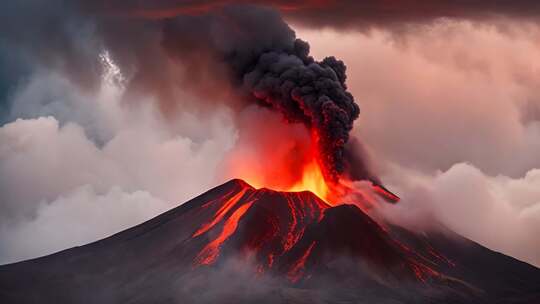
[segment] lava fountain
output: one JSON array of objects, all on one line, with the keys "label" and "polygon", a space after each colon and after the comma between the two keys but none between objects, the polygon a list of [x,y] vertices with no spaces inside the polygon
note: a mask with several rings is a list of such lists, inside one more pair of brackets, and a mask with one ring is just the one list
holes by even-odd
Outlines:
[{"label": "lava fountain", "polygon": [[252,107],[242,113],[238,123],[239,131],[237,143],[226,158],[225,171],[228,178],[241,178],[256,188],[266,188],[278,191],[293,192],[310,191],[331,205],[337,205],[343,203],[353,203],[365,208],[374,205],[379,197],[390,202],[397,202],[399,198],[380,185],[371,181],[364,181],[368,186],[359,187],[344,173],[336,180],[328,178],[324,173],[324,155],[320,151],[319,137],[315,130],[309,130],[304,124],[285,121],[279,114],[264,108]]}]

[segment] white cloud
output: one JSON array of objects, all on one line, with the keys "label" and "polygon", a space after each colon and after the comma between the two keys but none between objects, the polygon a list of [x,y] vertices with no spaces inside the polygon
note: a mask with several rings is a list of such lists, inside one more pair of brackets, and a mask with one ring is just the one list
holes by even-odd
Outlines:
[{"label": "white cloud", "polygon": [[540,244],[537,240],[540,233],[540,177],[540,170],[534,169],[528,172],[524,177],[515,179],[504,176],[489,176],[470,164],[460,163],[443,172],[439,172],[432,176],[425,175],[395,167],[395,177],[391,183],[392,189],[397,189],[402,196],[402,201],[396,206],[384,205],[382,210],[388,218],[405,225],[428,230],[436,220],[456,232],[488,247],[536,265],[540,267]]},{"label": "white cloud", "polygon": [[406,32],[397,37],[381,31],[373,31],[369,33],[324,31],[300,29],[300,36],[308,38],[316,57],[332,54],[344,60],[348,67],[348,84],[361,108],[361,114],[353,132],[366,146],[377,170],[388,188],[403,197],[402,203],[392,207],[384,206],[388,215],[418,229],[425,229],[434,222],[440,221],[461,234],[491,248],[540,266],[540,244],[537,237],[540,233],[540,184],[539,180],[540,158],[540,97],[538,93],[540,62],[540,49],[538,43],[540,28],[536,25],[510,21],[501,27],[464,21],[452,22],[448,21]]},{"label": "white cloud", "polygon": [[456,163],[469,162],[491,175],[502,174],[514,177],[521,176],[532,168],[540,168],[540,133],[538,109],[540,102],[538,74],[540,67],[540,47],[536,42],[540,37],[540,27],[509,23],[507,27],[511,33],[500,31],[498,27],[462,21],[442,23],[407,33],[395,40],[388,33],[375,31],[367,35],[355,32],[320,31],[300,29],[300,35],[310,41],[314,54],[318,57],[331,54],[343,59],[348,68],[348,84],[362,111],[352,133],[357,136],[376,153],[375,160],[390,161],[428,173],[437,170],[446,170]]},{"label": "white cloud", "polygon": [[68,192],[53,201],[42,201],[37,209],[35,217],[28,221],[21,221],[3,226],[0,230],[0,263],[11,262],[48,254],[64,249],[94,241],[131,227],[165,211],[171,207],[169,203],[162,201],[143,191],[125,192],[117,187],[110,188],[107,192],[100,194],[91,185],[85,185]]},{"label": "white cloud", "polygon": [[[100,89],[94,93],[85,91],[60,76],[37,73],[13,95],[17,104],[14,110],[26,113],[27,118],[15,120],[0,127],[0,210],[0,263],[32,257],[92,241],[141,222],[167,209],[172,208],[222,182],[227,176],[215,176],[217,166],[236,141],[236,131],[228,109],[216,107],[212,113],[205,113],[205,119],[200,119],[197,113],[183,112],[166,119],[154,108],[151,100],[123,100],[122,87],[105,79]],[[54,96],[52,103],[45,96]]]}]

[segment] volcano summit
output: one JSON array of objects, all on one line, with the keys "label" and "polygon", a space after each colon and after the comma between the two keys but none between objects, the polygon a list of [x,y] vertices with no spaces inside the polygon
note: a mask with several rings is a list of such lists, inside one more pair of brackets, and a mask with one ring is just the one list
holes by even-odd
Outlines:
[{"label": "volcano summit", "polygon": [[354,205],[330,206],[310,192],[280,192],[267,189],[256,189],[241,180],[232,180],[201,195],[149,221],[100,241],[66,250],[49,256],[0,267],[0,299],[2,303],[285,303],[438,303],[537,303],[540,299],[540,271],[534,267],[490,250],[451,233],[417,234],[402,228],[376,222]]}]

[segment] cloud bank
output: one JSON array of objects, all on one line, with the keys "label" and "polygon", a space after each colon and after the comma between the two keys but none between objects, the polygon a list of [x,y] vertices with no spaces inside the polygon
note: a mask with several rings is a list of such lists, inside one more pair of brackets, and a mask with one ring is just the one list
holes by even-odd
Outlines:
[{"label": "cloud bank", "polygon": [[[386,31],[372,31],[368,36],[361,32],[342,33],[331,30],[320,31],[304,28],[297,31],[311,41],[315,54],[331,52],[344,59],[350,66],[350,88],[363,108],[365,115],[361,116],[353,131],[354,135],[362,139],[384,182],[402,198],[402,202],[384,211],[398,220],[421,229],[433,222],[441,222],[461,234],[496,250],[540,266],[540,246],[534,239],[540,225],[540,199],[538,177],[540,142],[540,117],[537,110],[540,103],[540,97],[537,93],[540,49],[536,42],[540,34],[539,28],[535,24],[518,22],[508,23],[504,32],[498,26],[468,21],[455,22],[439,22],[427,29],[414,31],[397,39],[395,35]],[[340,41],[339,48],[332,41]]]},{"label": "cloud bank", "polygon": [[38,73],[13,93],[15,104],[10,115],[23,116],[0,127],[0,190],[2,194],[0,220],[0,264],[46,254],[99,239],[132,226],[176,206],[216,184],[219,180],[215,172],[224,154],[231,148],[236,136],[228,111],[219,109],[203,121],[194,113],[184,112],[171,124],[148,102],[129,107],[119,102],[123,88],[105,76],[96,93],[88,94],[60,75]]}]

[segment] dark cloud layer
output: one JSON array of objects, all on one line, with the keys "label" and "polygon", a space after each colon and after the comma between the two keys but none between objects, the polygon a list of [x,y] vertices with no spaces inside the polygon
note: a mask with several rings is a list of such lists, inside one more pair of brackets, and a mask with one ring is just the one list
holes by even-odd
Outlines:
[{"label": "dark cloud layer", "polygon": [[540,16],[540,2],[532,0],[521,0],[513,1],[497,0],[493,1],[475,0],[446,0],[424,1],[413,0],[393,1],[371,0],[365,1],[346,0],[342,1],[307,1],[305,7],[285,12],[290,18],[311,26],[346,27],[367,28],[372,26],[393,27],[398,30],[405,24],[417,24],[431,22],[439,18],[480,19],[486,19],[499,16],[531,18]]},{"label": "dark cloud layer", "polygon": [[532,0],[519,0],[515,1],[495,0],[490,1],[476,0],[444,0],[426,1],[410,0],[394,1],[372,0],[365,1],[347,0],[301,0],[291,1],[269,0],[248,1],[240,0],[213,0],[201,1],[179,0],[144,1],[111,1],[103,0],[90,4],[95,11],[107,11],[114,14],[123,14],[138,17],[159,19],[185,14],[200,14],[230,4],[253,4],[270,6],[278,9],[290,19],[310,26],[347,27],[367,28],[373,26],[401,26],[407,23],[425,23],[440,18],[484,19],[499,16],[526,18],[536,18],[540,13],[540,2]]}]

